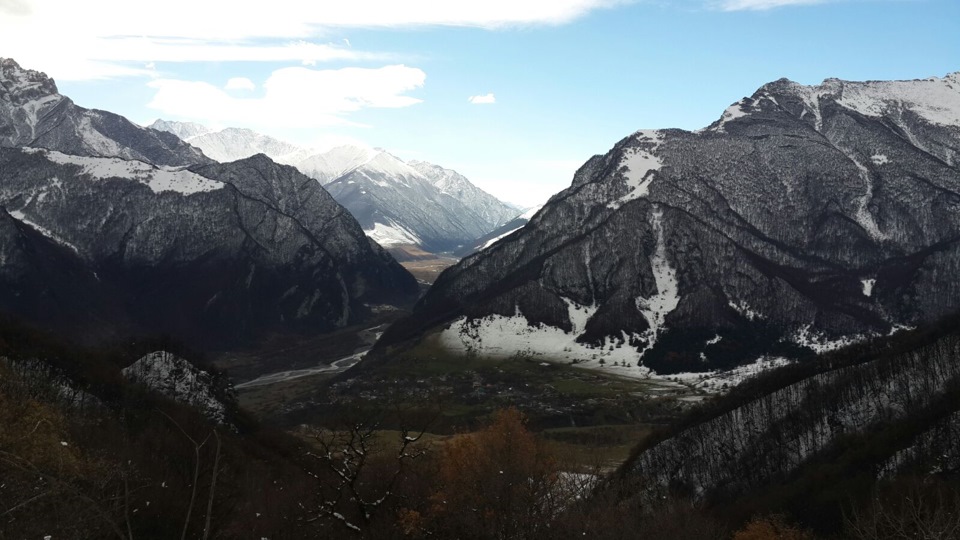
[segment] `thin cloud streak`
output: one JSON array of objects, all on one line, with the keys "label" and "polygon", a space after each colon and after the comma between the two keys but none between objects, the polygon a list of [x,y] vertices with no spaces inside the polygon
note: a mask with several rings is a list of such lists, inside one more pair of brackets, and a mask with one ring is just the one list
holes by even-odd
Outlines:
[{"label": "thin cloud streak", "polygon": [[715,4],[717,8],[723,11],[759,11],[791,6],[800,6],[824,4],[839,1],[837,0],[723,0]]},{"label": "thin cloud streak", "polygon": [[472,104],[492,104],[496,103],[496,99],[494,93],[489,93],[485,95],[481,95],[469,96],[468,101]]}]

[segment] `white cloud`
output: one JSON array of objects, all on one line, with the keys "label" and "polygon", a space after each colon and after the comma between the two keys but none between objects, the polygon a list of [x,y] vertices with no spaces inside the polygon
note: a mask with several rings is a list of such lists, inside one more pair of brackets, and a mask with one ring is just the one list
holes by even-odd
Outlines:
[{"label": "white cloud", "polygon": [[226,84],[224,88],[227,90],[255,90],[256,86],[249,78],[243,77],[235,77],[229,79]]},{"label": "white cloud", "polygon": [[[333,44],[316,43],[332,28],[357,28],[435,26],[462,26],[494,28],[517,25],[562,24],[596,10],[633,0],[486,0],[482,2],[419,0],[353,0],[349,2],[303,2],[299,0],[273,0],[269,2],[242,0],[168,0],[147,4],[125,0],[86,0],[78,3],[59,0],[5,0],[0,21],[0,51],[29,68],[43,70],[59,79],[84,79],[144,75],[143,70],[130,67],[127,63],[219,61],[299,61],[308,64],[333,60],[368,60],[391,61],[382,54],[351,50],[348,42]],[[54,36],[58,39],[41,39],[37,36]]]},{"label": "white cloud", "polygon": [[780,7],[789,6],[823,4],[833,0],[721,0],[715,4],[720,9],[724,11],[761,10],[766,10]]},{"label": "white cloud", "polygon": [[401,65],[392,65],[376,69],[346,68],[335,70],[316,70],[299,67],[284,68],[273,72],[263,86],[263,95],[258,97],[235,97],[207,82],[170,79],[156,79],[147,84],[157,92],[147,106],[160,112],[161,116],[185,118],[204,123],[249,126],[268,126],[280,128],[304,128],[337,125],[355,125],[344,118],[345,114],[367,108],[395,108],[411,106],[422,101],[404,94],[423,86],[426,75],[422,70]]},{"label": "white cloud", "polygon": [[469,96],[468,101],[472,104],[493,104],[497,101],[493,93],[489,93],[485,95],[481,95]]}]

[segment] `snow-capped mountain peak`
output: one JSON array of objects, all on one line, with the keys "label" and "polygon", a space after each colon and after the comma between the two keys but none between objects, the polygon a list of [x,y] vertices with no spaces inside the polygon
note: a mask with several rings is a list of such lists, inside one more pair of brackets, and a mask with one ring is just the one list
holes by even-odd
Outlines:
[{"label": "snow-capped mountain peak", "polygon": [[378,155],[378,150],[364,146],[352,145],[341,145],[325,152],[312,155],[299,162],[296,166],[305,174],[317,180],[324,185],[365,164]]},{"label": "snow-capped mountain peak", "polygon": [[212,132],[210,128],[198,123],[190,122],[169,121],[161,119],[158,119],[147,127],[160,131],[170,132],[186,142],[189,142],[192,138]]},{"label": "snow-capped mountain peak", "polygon": [[158,120],[149,126],[154,129],[171,133],[193,146],[201,150],[207,157],[223,163],[239,160],[261,153],[280,163],[295,165],[313,153],[312,149],[305,148],[259,133],[250,129],[229,127],[218,131],[213,131],[202,125],[194,123]]},{"label": "snow-capped mountain peak", "polygon": [[3,91],[0,95],[4,101],[9,101],[20,104],[46,96],[59,95],[57,87],[54,81],[44,73],[22,68],[15,60],[8,58],[0,58],[0,87]]}]

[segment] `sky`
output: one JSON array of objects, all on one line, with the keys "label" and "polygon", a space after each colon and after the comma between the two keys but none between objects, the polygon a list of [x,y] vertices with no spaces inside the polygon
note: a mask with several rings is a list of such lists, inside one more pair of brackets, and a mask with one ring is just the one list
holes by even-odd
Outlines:
[{"label": "sky", "polygon": [[538,204],[570,184],[574,171],[592,155],[605,153],[618,141],[639,129],[671,128],[698,129],[718,119],[727,106],[766,83],[783,77],[813,85],[831,76],[849,80],[913,79],[960,71],[960,0],[375,0],[270,0],[169,0],[148,3],[123,0],[0,0],[0,57],[15,58],[23,67],[47,72],[78,105],[112,111],[144,125],[158,118],[198,122],[214,128],[245,127],[300,145],[324,149],[351,142],[380,147],[405,160],[424,160],[457,170],[494,196],[525,207]]}]

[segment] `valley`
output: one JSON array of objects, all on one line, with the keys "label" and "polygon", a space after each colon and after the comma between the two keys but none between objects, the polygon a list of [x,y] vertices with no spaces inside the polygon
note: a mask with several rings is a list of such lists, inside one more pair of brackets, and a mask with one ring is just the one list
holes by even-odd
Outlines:
[{"label": "valley", "polygon": [[[526,210],[497,199],[454,170],[355,141],[327,148],[293,144],[254,130],[162,119],[144,128],[115,113],[78,106],[45,74],[0,58],[0,478],[0,538],[238,538],[570,538],[891,538],[890,530],[937,526],[947,540],[960,530],[960,213],[960,71],[924,80],[769,82],[732,104],[705,128],[637,130],[582,163],[566,188]],[[234,80],[224,91],[249,91],[252,84]],[[466,105],[496,103],[492,92]],[[924,499],[923,511],[900,511]]]}]

